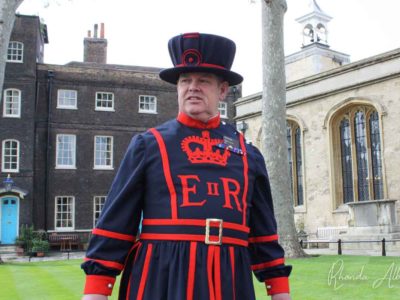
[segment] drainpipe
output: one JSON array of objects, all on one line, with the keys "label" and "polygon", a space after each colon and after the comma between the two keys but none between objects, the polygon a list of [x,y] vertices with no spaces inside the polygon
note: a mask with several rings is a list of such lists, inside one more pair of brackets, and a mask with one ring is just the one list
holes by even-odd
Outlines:
[{"label": "drainpipe", "polygon": [[47,223],[48,215],[48,209],[49,197],[50,171],[51,164],[50,160],[51,152],[51,123],[52,117],[51,119],[52,113],[52,95],[53,83],[54,73],[52,70],[48,70],[47,75],[47,101],[48,105],[47,126],[47,137],[46,150],[45,173],[45,187],[44,210],[45,215],[44,218],[44,230],[47,231],[48,229],[48,221]]}]

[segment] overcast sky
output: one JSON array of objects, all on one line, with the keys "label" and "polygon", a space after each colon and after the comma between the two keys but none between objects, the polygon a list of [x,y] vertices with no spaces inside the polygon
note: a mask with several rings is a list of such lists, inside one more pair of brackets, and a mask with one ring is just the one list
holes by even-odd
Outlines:
[{"label": "overcast sky", "polygon": [[[232,70],[244,75],[243,96],[261,91],[262,82],[261,65],[261,0],[228,0],[54,0],[26,0],[17,11],[23,14],[39,15],[48,26],[49,44],[45,46],[45,63],[64,64],[71,61],[83,61],[83,40],[89,30],[93,31],[94,24],[105,23],[105,36],[108,41],[108,63],[117,64],[162,67],[171,67],[167,46],[168,39],[177,34],[187,32],[203,32],[223,35],[234,40],[237,45],[236,57]],[[328,25],[328,42],[331,49],[351,55],[351,61],[355,61],[400,47],[400,40],[398,30],[400,26],[400,0],[316,0],[321,9],[333,18]],[[302,43],[301,26],[294,20],[307,12],[309,0],[287,0],[288,10],[285,16],[285,55],[299,51]]]}]

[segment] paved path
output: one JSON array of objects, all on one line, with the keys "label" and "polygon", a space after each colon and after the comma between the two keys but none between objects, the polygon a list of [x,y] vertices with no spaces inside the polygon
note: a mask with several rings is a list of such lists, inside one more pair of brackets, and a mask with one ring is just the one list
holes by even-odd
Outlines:
[{"label": "paved path", "polygon": [[78,259],[83,259],[85,255],[85,252],[81,251],[66,252],[62,252],[54,251],[55,252],[50,252],[44,257],[36,257],[20,256],[16,256],[16,253],[1,254],[3,261],[8,262],[25,262],[52,261],[57,260]]}]

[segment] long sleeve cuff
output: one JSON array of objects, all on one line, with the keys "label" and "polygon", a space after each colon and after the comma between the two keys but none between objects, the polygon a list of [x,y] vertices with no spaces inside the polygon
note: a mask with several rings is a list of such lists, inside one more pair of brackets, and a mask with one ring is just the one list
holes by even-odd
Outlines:
[{"label": "long sleeve cuff", "polygon": [[110,296],[114,287],[115,279],[114,277],[105,276],[97,275],[87,275],[86,277],[86,281],[84,290],[84,294],[98,294],[108,296]]},{"label": "long sleeve cuff", "polygon": [[272,295],[282,293],[289,293],[289,281],[288,277],[275,277],[277,278],[272,278],[265,281],[265,283],[268,295]]}]

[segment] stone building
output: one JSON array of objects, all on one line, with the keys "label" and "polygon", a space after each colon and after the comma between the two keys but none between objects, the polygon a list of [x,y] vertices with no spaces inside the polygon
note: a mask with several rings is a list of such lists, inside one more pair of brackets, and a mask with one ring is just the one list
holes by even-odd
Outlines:
[{"label": "stone building", "polygon": [[[328,23],[331,18],[313,0],[310,13],[297,19],[303,29],[303,44],[300,51],[286,57],[286,67],[287,85],[286,90],[288,151],[292,180],[291,184],[295,218],[298,229],[304,229],[309,234],[315,234],[318,229],[326,229],[327,235],[352,239],[391,238],[400,238],[397,222],[400,212],[400,207],[396,200],[400,199],[399,170],[400,159],[397,153],[400,148],[397,125],[400,115],[400,48],[351,63],[348,55],[330,49],[328,42]],[[260,145],[261,129],[261,92],[240,99],[235,103],[238,123],[246,125],[245,137],[256,145]]]},{"label": "stone building", "polygon": [[[175,117],[177,113],[176,87],[160,80],[158,76],[159,68],[107,64],[107,41],[104,35],[104,24],[99,28],[95,25],[94,32],[84,39],[84,62],[72,62],[65,65],[43,64],[43,45],[48,42],[46,25],[40,23],[39,17],[17,15],[8,50],[5,78],[1,102],[0,131],[0,178],[4,185],[0,184],[0,240],[2,244],[13,244],[21,224],[33,224],[36,229],[43,229],[49,232],[90,232],[103,206],[107,192],[127,146],[133,135]],[[225,102],[220,104],[221,117],[228,121],[234,118],[233,101],[240,96],[241,86],[232,88]]]}]

